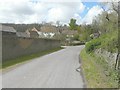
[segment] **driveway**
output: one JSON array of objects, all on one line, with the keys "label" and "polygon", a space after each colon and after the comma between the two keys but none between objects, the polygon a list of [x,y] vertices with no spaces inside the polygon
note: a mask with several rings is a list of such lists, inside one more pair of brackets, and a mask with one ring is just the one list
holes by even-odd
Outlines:
[{"label": "driveway", "polygon": [[82,75],[78,72],[75,70],[80,66],[79,61],[79,56],[81,49],[85,46],[68,46],[61,50],[44,56],[37,58],[34,59],[24,64],[20,65],[17,67],[15,67],[15,68],[5,72],[2,76],[2,82],[3,88],[84,88],[84,84]]}]

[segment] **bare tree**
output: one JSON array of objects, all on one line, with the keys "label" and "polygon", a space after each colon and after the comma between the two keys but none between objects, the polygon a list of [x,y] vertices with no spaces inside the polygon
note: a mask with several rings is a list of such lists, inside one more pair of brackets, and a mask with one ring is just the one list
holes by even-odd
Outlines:
[{"label": "bare tree", "polygon": [[58,30],[61,35],[62,32],[62,27],[60,23],[60,21],[56,21],[56,23]]}]

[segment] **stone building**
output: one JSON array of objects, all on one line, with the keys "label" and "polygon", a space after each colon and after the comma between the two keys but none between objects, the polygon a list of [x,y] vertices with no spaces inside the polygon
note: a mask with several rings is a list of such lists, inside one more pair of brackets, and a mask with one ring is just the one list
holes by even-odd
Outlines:
[{"label": "stone building", "polygon": [[2,34],[2,36],[11,37],[16,37],[16,30],[12,27],[0,24],[0,31]]},{"label": "stone building", "polygon": [[44,24],[41,28],[40,33],[46,38],[54,38],[54,36],[59,34],[59,31],[58,30],[55,26],[47,24],[45,26]]},{"label": "stone building", "polygon": [[29,30],[30,36],[32,38],[39,38],[40,35],[38,30],[36,28],[32,28],[34,29]]}]

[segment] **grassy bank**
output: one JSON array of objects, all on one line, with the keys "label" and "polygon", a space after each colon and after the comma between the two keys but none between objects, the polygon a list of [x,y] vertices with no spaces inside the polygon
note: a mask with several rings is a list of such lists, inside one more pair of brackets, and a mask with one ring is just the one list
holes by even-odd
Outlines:
[{"label": "grassy bank", "polygon": [[2,68],[5,68],[13,65],[27,61],[32,59],[35,58],[48,54],[50,54],[51,53],[59,50],[63,48],[60,47],[58,48],[52,49],[45,51],[44,51],[37,53],[33,54],[20,57],[15,59],[9,60],[5,61],[7,62],[2,63]]},{"label": "grassy bank", "polygon": [[86,79],[88,89],[89,88],[116,88],[118,87],[117,76],[118,72],[111,68],[110,68],[103,58],[96,57],[94,54],[95,53],[89,53],[91,54],[86,53],[85,49],[83,49],[80,55],[82,64],[83,73]]},{"label": "grassy bank", "polygon": [[91,53],[93,51],[98,48],[100,48],[112,53],[116,53],[118,50],[118,45],[119,47],[118,42],[118,32],[116,31],[112,32],[110,32],[102,35],[98,38],[93,39],[88,42],[85,44],[85,48],[87,52],[87,53]]}]

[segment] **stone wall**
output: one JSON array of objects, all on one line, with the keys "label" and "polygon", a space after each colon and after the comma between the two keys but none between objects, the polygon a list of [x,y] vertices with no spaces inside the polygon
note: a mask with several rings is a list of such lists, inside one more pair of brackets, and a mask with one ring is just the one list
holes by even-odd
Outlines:
[{"label": "stone wall", "polygon": [[100,48],[101,49],[96,49],[95,52],[96,55],[100,57],[103,57],[110,66],[114,67],[115,63],[116,63],[117,53],[112,53],[107,51]]},{"label": "stone wall", "polygon": [[18,57],[28,55],[39,52],[42,51],[40,52],[54,48],[60,47],[60,41],[56,40],[47,39],[33,38],[35,39],[31,38],[27,38],[13,37],[7,37],[3,36],[2,39],[2,60],[3,62],[7,60],[13,59]]},{"label": "stone wall", "polygon": [[[0,32],[0,69],[2,66],[2,32]],[[1,26],[0,28],[1,30]]]}]

